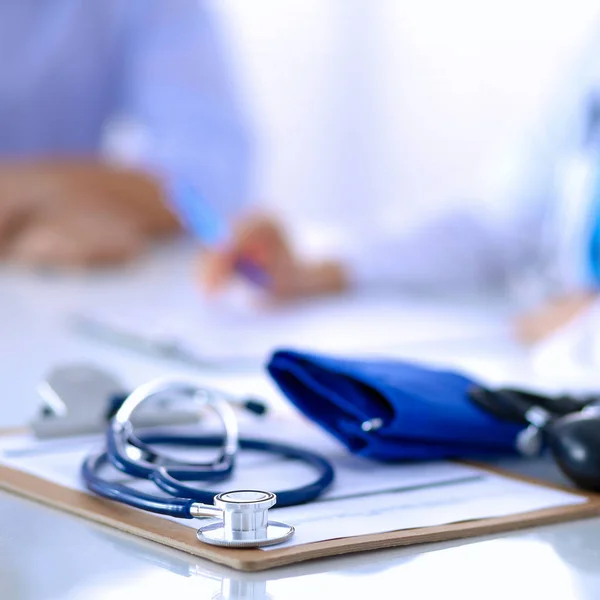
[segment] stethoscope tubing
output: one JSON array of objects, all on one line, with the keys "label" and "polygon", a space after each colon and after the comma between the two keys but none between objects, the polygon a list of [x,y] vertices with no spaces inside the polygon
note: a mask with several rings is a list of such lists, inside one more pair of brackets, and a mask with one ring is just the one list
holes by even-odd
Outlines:
[{"label": "stethoscope tubing", "polygon": [[155,495],[142,492],[122,483],[114,482],[102,478],[99,474],[102,469],[111,464],[108,453],[104,451],[90,456],[85,460],[81,468],[81,476],[88,489],[100,496],[141,510],[173,517],[187,519],[193,518],[189,508],[196,502],[188,498],[159,497]]},{"label": "stethoscope tubing", "polygon": [[[91,456],[82,464],[81,476],[89,489],[100,496],[143,510],[177,518],[193,518],[190,507],[197,503],[211,504],[219,491],[204,490],[187,485],[183,481],[195,481],[207,479],[204,464],[200,470],[194,464],[169,461],[165,464],[158,462],[155,469],[129,470],[131,459],[123,460],[121,444],[115,442],[115,432],[109,428],[106,450]],[[297,505],[309,502],[322,494],[334,480],[334,469],[329,461],[313,452],[278,442],[245,438],[239,438],[239,449],[272,453],[293,460],[299,460],[315,468],[318,473],[317,479],[311,483],[295,489],[276,492],[278,507]],[[201,448],[222,447],[223,436],[200,436],[172,434],[156,432],[143,434],[136,437],[130,434],[129,441],[132,445],[143,449],[147,445],[169,445]],[[99,473],[109,464],[128,475],[153,481],[169,497],[163,497],[139,491],[128,485],[104,479]]]},{"label": "stethoscope tubing", "polygon": [[[300,461],[314,468],[318,473],[318,477],[314,482],[295,489],[275,492],[277,499],[277,507],[291,506],[307,503],[315,499],[322,494],[334,480],[334,469],[330,462],[314,452],[279,442],[247,438],[240,438],[238,442],[240,450],[255,451],[270,453],[288,459]],[[155,470],[150,479],[163,491],[175,497],[181,496],[190,498],[203,503],[211,503],[215,495],[220,492],[199,489],[185,484],[184,481],[196,481],[202,478],[191,469],[184,467],[173,467],[169,466]],[[217,447],[222,443],[222,438],[218,436],[173,436],[161,434],[154,434],[143,437],[142,442],[150,444],[173,444],[178,443],[190,447],[204,448]]]}]

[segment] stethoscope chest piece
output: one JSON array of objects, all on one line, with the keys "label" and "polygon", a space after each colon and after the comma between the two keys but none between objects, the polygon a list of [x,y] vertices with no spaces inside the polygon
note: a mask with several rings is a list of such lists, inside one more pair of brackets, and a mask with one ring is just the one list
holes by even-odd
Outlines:
[{"label": "stethoscope chest piece", "polygon": [[231,548],[252,548],[261,547],[283,543],[292,537],[295,531],[293,526],[268,519],[268,511],[276,502],[276,497],[273,493],[256,490],[239,490],[218,494],[214,500],[215,508],[220,510],[223,516],[220,522],[202,527],[198,530],[197,536],[200,541],[212,545]]}]

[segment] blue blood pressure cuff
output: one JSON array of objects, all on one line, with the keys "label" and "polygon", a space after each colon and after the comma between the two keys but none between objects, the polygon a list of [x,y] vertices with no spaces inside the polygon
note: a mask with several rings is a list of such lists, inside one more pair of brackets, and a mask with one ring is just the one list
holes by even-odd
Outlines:
[{"label": "blue blood pressure cuff", "polygon": [[454,371],[437,370],[398,360],[356,360],[281,350],[272,355],[267,366],[268,372],[283,393],[296,408],[335,437],[353,453],[368,458],[386,461],[455,458],[482,458],[506,454],[516,454],[515,442],[522,425],[503,420],[480,407],[469,398],[469,389],[478,383]]}]

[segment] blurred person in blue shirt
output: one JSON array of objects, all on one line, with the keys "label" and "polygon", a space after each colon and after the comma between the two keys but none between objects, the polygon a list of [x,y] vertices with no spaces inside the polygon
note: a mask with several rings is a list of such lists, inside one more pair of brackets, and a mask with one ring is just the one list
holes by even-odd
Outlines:
[{"label": "blurred person in blue shirt", "polygon": [[[229,77],[230,71],[209,7],[192,0],[24,0],[0,3],[0,255],[4,260],[38,266],[84,266],[120,263],[139,254],[151,240],[177,233],[181,227],[167,196],[165,181],[181,175],[194,182],[224,215],[231,216],[246,202],[249,163],[249,140]],[[120,147],[121,156],[110,155],[110,133],[117,122],[129,124],[128,148]]]}]

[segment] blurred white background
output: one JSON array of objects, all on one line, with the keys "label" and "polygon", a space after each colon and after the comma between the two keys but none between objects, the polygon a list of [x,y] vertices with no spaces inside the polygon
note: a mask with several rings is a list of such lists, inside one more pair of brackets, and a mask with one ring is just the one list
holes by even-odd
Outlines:
[{"label": "blurred white background", "polygon": [[503,159],[527,148],[536,127],[544,129],[562,101],[560,93],[571,92],[581,84],[583,72],[600,62],[600,4],[593,0],[334,0],[212,0],[215,9],[221,17],[258,141],[257,198],[284,211],[290,221],[310,223],[314,227],[328,223],[400,227],[453,202],[504,203],[504,196],[490,192],[494,170],[500,169]]}]

